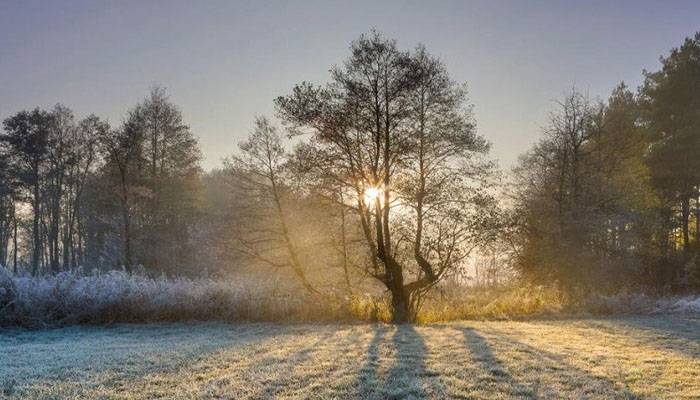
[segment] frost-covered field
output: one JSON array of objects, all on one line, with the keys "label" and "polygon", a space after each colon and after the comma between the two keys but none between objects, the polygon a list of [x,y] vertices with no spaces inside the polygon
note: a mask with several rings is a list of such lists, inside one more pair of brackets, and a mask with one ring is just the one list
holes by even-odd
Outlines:
[{"label": "frost-covered field", "polygon": [[583,398],[700,398],[700,318],[679,315],[669,316],[511,322],[467,322],[425,326],[357,325],[198,324],[144,325],[118,325],[110,327],[71,327],[44,331],[0,330],[0,396],[12,398],[87,398],[91,399],[210,398],[244,399],[249,398]]}]

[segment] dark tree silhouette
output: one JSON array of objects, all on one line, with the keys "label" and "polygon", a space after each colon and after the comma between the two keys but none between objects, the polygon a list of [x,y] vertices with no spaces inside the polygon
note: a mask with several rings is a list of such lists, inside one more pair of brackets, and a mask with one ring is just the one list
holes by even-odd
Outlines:
[{"label": "dark tree silhouette", "polygon": [[395,42],[373,32],[352,43],[350,56],[343,65],[332,70],[332,82],[323,88],[304,83],[297,85],[291,95],[276,99],[280,115],[297,134],[311,132],[312,137],[299,151],[302,160],[312,169],[320,170],[342,186],[348,200],[345,206],[356,211],[371,257],[366,271],[383,284],[391,294],[395,322],[413,321],[425,293],[461,263],[476,243],[476,226],[483,227],[489,213],[474,211],[490,203],[490,197],[482,190],[489,171],[488,164],[478,163],[478,155],[485,152],[489,146],[475,132],[464,89],[450,79],[443,64],[420,47],[413,54],[400,51]]}]

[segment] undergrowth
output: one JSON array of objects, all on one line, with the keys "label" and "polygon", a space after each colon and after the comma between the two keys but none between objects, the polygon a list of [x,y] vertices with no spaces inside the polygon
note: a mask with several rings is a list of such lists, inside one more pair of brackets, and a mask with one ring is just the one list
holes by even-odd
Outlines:
[{"label": "undergrowth", "polygon": [[[33,277],[13,275],[0,267],[0,326],[20,326],[34,328],[75,324],[101,324],[135,322],[215,321],[261,321],[306,322],[352,321],[387,322],[391,320],[390,300],[386,297],[363,294],[348,296],[312,296],[293,290],[282,291],[271,283],[251,279],[237,280],[154,277],[117,271],[89,274],[71,272]],[[417,318],[418,324],[469,319],[508,319],[538,316],[591,314],[642,313],[653,311],[660,303],[660,299],[639,293],[623,292],[613,295],[592,294],[573,296],[554,287],[538,286],[508,286],[481,288],[456,287],[437,289],[424,301]]]}]

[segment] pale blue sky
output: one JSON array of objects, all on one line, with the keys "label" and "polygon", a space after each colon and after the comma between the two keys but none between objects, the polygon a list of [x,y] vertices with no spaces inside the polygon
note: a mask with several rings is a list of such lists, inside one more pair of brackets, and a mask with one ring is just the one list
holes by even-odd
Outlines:
[{"label": "pale blue sky", "polygon": [[127,109],[142,99],[152,84],[164,85],[201,141],[207,169],[218,165],[248,133],[255,115],[273,114],[273,98],[288,93],[295,83],[305,80],[319,83],[327,80],[329,67],[347,57],[349,42],[373,27],[398,40],[400,47],[410,48],[421,42],[446,62],[454,79],[468,82],[479,128],[493,144],[493,155],[507,168],[536,138],[556,100],[575,84],[593,97],[605,97],[621,79],[636,87],[642,82],[642,69],[657,70],[659,58],[700,28],[700,1],[411,1],[62,1],[0,0],[0,119],[24,108],[48,107],[60,101],[81,115],[93,112],[118,125]]}]

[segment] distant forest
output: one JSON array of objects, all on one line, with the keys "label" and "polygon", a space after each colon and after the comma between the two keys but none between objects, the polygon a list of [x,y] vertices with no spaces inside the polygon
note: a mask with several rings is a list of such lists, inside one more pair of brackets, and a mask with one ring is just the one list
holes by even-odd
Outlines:
[{"label": "distant forest", "polygon": [[444,63],[422,46],[407,51],[375,31],[351,43],[349,58],[331,70],[328,82],[319,85],[303,82],[275,100],[280,127],[266,117],[258,118],[250,133],[219,169],[207,172],[200,167],[202,156],[197,138],[163,88],[157,86],[114,127],[95,114],[79,118],[67,106],[19,111],[4,118],[0,135],[0,265],[17,274],[53,274],[71,270],[100,271],[115,269],[170,276],[222,276],[242,272],[268,277],[281,276],[309,293],[351,293],[375,285],[389,292],[397,319],[410,319],[430,289],[448,282],[466,283],[476,278],[465,270],[475,256],[496,282],[513,281],[557,286],[573,292],[635,290],[674,293],[700,289],[700,32],[663,57],[659,71],[644,72],[644,83],[635,90],[621,82],[605,100],[593,99],[575,88],[556,103],[537,143],[522,156],[513,171],[500,172],[488,155],[489,141],[479,134],[465,86],[451,78]]}]

